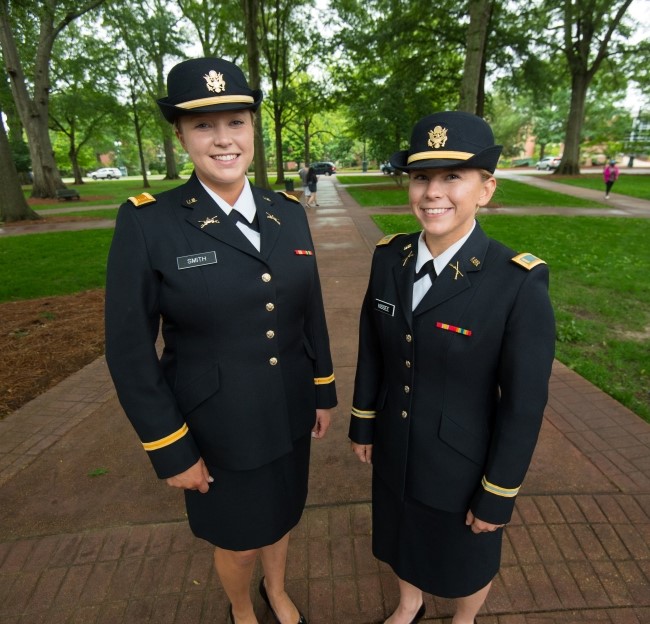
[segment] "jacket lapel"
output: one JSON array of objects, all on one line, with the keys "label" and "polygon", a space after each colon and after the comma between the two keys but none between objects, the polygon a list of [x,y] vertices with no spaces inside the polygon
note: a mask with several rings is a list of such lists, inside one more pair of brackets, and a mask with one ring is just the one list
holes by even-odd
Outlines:
[{"label": "jacket lapel", "polygon": [[418,233],[407,236],[400,252],[400,260],[393,266],[393,273],[400,302],[404,312],[404,314],[410,326],[412,319],[412,303],[413,285],[415,273],[415,267],[417,251],[417,241],[420,233]]},{"label": "jacket lapel", "polygon": [[488,238],[477,223],[470,237],[439,275],[414,312],[414,315],[420,315],[463,292],[472,286],[471,274],[481,270],[489,242]]},{"label": "jacket lapel", "polygon": [[278,239],[282,226],[281,219],[274,207],[275,201],[275,193],[252,186],[252,190],[255,201],[256,208],[261,238],[261,246],[260,253],[264,258],[268,259]]}]

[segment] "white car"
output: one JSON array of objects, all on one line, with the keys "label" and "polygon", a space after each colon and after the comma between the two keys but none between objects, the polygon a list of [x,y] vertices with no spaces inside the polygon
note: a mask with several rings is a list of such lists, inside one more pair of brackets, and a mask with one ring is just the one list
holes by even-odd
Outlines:
[{"label": "white car", "polygon": [[88,172],[87,176],[94,180],[101,179],[117,179],[121,178],[122,174],[120,170],[117,168],[106,167],[108,168],[101,168],[93,172]]},{"label": "white car", "polygon": [[558,167],[561,161],[562,156],[547,156],[538,161],[535,166],[537,170],[549,170],[554,169]]}]

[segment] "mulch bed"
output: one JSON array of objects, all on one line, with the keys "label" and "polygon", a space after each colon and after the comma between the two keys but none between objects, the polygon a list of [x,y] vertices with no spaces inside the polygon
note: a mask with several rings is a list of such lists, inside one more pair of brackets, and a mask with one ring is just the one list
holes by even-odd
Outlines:
[{"label": "mulch bed", "polygon": [[103,308],[104,302],[104,289],[98,289],[67,296],[49,297],[31,300],[0,303],[0,400],[0,419],[7,415],[93,361],[104,352]]}]

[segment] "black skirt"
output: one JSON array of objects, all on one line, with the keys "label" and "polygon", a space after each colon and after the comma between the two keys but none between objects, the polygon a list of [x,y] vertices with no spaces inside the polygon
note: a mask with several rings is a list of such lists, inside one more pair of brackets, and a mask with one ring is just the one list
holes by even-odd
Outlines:
[{"label": "black skirt", "polygon": [[242,471],[231,471],[208,466],[209,473],[215,479],[206,495],[196,491],[185,490],[186,506],[190,527],[194,535],[224,549],[237,551],[255,549],[275,543],[299,523],[307,499],[311,433],[293,442],[293,451],[260,468]]},{"label": "black skirt", "polygon": [[391,566],[399,578],[410,583],[425,592],[444,598],[457,598],[471,595],[486,586],[499,570],[503,529],[488,533],[474,534],[465,523],[465,513],[452,513],[430,508],[411,498],[403,500],[391,491],[373,470],[373,505],[372,509],[373,525],[372,547],[375,557]]}]

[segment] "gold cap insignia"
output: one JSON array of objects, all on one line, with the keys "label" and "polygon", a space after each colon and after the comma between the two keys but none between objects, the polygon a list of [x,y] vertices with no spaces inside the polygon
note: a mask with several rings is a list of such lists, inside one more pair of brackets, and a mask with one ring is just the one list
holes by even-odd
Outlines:
[{"label": "gold cap insignia", "polygon": [[429,131],[429,135],[428,146],[432,148],[439,148],[444,147],[447,140],[447,129],[442,127],[438,125],[434,129]]},{"label": "gold cap insignia", "polygon": [[219,93],[226,90],[226,84],[222,73],[211,70],[208,74],[204,75],[206,81],[206,85],[209,91]]}]

